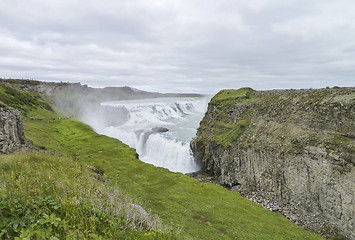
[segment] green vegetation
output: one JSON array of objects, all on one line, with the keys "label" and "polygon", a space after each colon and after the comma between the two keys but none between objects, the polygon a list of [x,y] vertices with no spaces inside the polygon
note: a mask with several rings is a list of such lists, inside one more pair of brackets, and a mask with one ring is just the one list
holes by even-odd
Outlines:
[{"label": "green vegetation", "polygon": [[226,146],[227,145],[231,142],[232,142],[236,141],[241,134],[245,131],[249,123],[249,119],[242,119],[244,120],[239,120],[239,121],[233,124],[228,124],[230,125],[223,124],[225,128],[225,129],[221,135],[220,134],[221,139],[220,140],[222,144]]},{"label": "green vegetation", "polygon": [[212,137],[209,140],[217,143],[223,145],[225,148],[233,142],[237,141],[238,137],[245,131],[249,123],[250,119],[251,118],[246,118],[248,119],[243,119],[238,121],[235,123],[229,123],[223,122],[221,121],[216,124],[216,128],[213,133],[214,133]]},{"label": "green vegetation", "polygon": [[[1,156],[0,165],[3,175],[0,179],[1,187],[1,221],[0,230],[4,239],[10,233],[26,236],[32,234],[32,238],[58,238],[95,239],[140,238],[175,238],[174,233],[181,232],[177,237],[183,239],[322,239],[318,236],[308,232],[281,216],[252,203],[238,194],[214,184],[202,183],[180,173],[176,173],[144,163],[137,159],[135,150],[130,148],[119,141],[96,133],[88,126],[80,122],[69,119],[53,119],[53,113],[38,105],[32,108],[27,105],[21,107],[32,110],[28,113],[41,117],[44,121],[24,120],[26,137],[33,141],[36,149],[41,150],[41,154]],[[154,218],[141,224],[134,221],[133,227],[124,214],[111,219],[115,206],[111,206],[108,195],[118,188],[138,201],[146,209],[150,209],[153,215],[157,213],[165,226],[172,225],[173,234],[154,225]],[[234,141],[248,124],[248,119],[237,121],[233,127],[227,125],[221,126],[230,130],[225,137]],[[102,203],[110,209],[103,211],[96,204]],[[94,166],[95,172],[86,169],[87,165]],[[106,182],[105,184],[100,177],[104,171]],[[125,202],[126,197],[122,197],[119,202]],[[113,234],[125,234],[118,237]],[[49,153],[56,154],[52,158]],[[95,194],[98,190],[101,194]]]},{"label": "green vegetation", "polygon": [[250,116],[247,115],[247,113],[242,113],[236,120],[234,116],[230,116],[229,108],[234,105],[238,103],[249,103],[255,101],[256,98],[254,96],[256,91],[250,88],[240,88],[242,89],[235,90],[231,89],[227,90],[222,90],[213,97],[210,102],[210,106],[214,106],[213,116],[204,117],[198,130],[200,132],[204,132],[203,136],[198,138],[197,141],[203,141],[202,137],[208,138],[208,140],[224,147],[228,147],[231,143],[237,141],[240,136],[247,128],[250,122]]},{"label": "green vegetation", "polygon": [[12,87],[0,82],[0,106],[3,105],[3,106],[7,105],[16,109],[20,110],[25,117],[30,117],[30,111],[32,111],[38,109],[43,109],[52,111],[52,109],[50,105],[45,101],[42,98],[38,93],[34,92],[26,92]]},{"label": "green vegetation", "polygon": [[48,154],[19,154],[15,155],[3,156],[0,162],[0,239],[12,239],[16,236],[20,239],[152,239],[168,239],[174,236],[159,230],[161,226],[158,218],[142,215],[128,197],[121,193],[115,184],[106,184],[98,180],[97,176],[86,167],[70,158],[49,156]]},{"label": "green vegetation", "polygon": [[221,187],[216,185],[197,182],[196,180],[179,173],[172,173],[165,169],[146,164],[136,159],[135,152],[117,140],[97,134],[86,125],[72,120],[57,121],[40,123],[36,121],[25,122],[26,134],[37,146],[45,146],[47,150],[51,152],[55,150],[57,154],[68,155],[77,161],[91,165],[96,165],[102,168],[109,179],[113,182],[117,182],[119,187],[143,203],[144,208],[149,209],[167,223],[173,222],[175,230],[182,228],[181,237],[187,239],[233,239],[237,238],[246,239],[283,239],[287,238],[296,239],[319,239],[316,235],[308,233],[279,215],[273,213],[243,198],[237,193],[233,193]]},{"label": "green vegetation", "polygon": [[[351,137],[352,127],[351,123],[352,119],[346,120],[343,111],[354,103],[354,88],[337,88],[333,89],[301,90],[257,91],[249,88],[243,88],[236,90],[223,90],[213,97],[210,103],[209,112],[203,119],[199,128],[197,141],[209,141],[226,148],[232,143],[238,141],[238,145],[247,148],[252,145],[254,150],[260,149],[278,149],[282,148],[283,152],[294,153],[302,153],[307,147],[322,145],[328,149],[339,152],[352,153],[355,148],[353,137]],[[329,102],[331,102],[334,113],[328,110]],[[342,129],[329,129],[330,126],[341,126]],[[337,118],[333,114],[339,114]],[[340,120],[343,124],[337,124]]]},{"label": "green vegetation", "polygon": [[242,102],[248,100],[255,91],[251,88],[241,88],[237,90],[229,89],[231,90],[223,90],[216,94],[211,100],[211,104],[222,106],[224,106],[232,103],[233,105],[237,102]]}]

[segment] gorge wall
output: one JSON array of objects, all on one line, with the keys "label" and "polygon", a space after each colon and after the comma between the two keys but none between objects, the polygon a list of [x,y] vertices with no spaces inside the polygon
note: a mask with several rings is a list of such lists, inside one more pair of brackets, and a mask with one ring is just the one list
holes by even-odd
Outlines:
[{"label": "gorge wall", "polygon": [[0,106],[0,154],[6,154],[19,151],[28,150],[32,148],[32,142],[25,138],[21,112],[13,108],[4,106]]},{"label": "gorge wall", "polygon": [[236,90],[223,90],[213,97],[209,104],[207,112],[199,127],[197,136],[190,144],[196,159],[201,162],[203,174],[215,177],[219,184],[226,186],[255,202],[259,203],[273,211],[279,211],[294,222],[309,229],[325,234],[329,237],[336,239],[341,235],[351,239],[355,239],[355,102],[355,88],[335,88],[331,89],[268,91],[258,92],[248,88]]}]

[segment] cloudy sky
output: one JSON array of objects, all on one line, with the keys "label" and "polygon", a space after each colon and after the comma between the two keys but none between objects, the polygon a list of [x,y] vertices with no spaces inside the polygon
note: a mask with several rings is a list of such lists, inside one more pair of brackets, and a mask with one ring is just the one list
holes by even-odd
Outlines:
[{"label": "cloudy sky", "polygon": [[94,87],[117,86],[130,86],[149,91],[214,93],[223,88],[236,88],[248,86],[258,89],[301,88],[319,88],[329,86],[355,86],[355,0],[349,0],[151,0],[0,0],[0,77],[13,78],[26,78],[50,81],[80,82]]}]

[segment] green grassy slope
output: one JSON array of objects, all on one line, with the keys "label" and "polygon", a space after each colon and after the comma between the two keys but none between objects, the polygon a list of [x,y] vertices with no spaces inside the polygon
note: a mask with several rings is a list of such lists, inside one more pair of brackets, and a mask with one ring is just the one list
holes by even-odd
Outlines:
[{"label": "green grassy slope", "polygon": [[[140,207],[126,194],[121,191],[115,182],[108,182],[100,167],[96,166],[90,166],[82,162],[75,161],[69,156],[53,156],[45,151],[41,153],[20,153],[8,155],[0,155],[0,239],[175,239],[174,234],[168,227],[162,225],[160,220],[157,216],[142,212]],[[0,85],[1,108],[15,107],[31,117],[24,120],[27,124],[35,123],[39,128],[33,127],[31,132],[38,133],[38,129],[53,126],[61,121],[59,116],[52,111],[51,107],[34,93],[27,93],[4,85]],[[52,136],[39,134],[42,145],[36,145],[37,149],[46,149],[45,145],[51,141]],[[130,148],[122,145],[127,151],[132,152]],[[68,153],[62,150],[61,155],[65,155]]]},{"label": "green grassy slope", "polygon": [[[243,198],[237,193],[229,191],[217,185],[202,183],[180,173],[174,173],[162,168],[158,168],[142,162],[136,158],[136,152],[116,139],[96,134],[91,128],[80,122],[69,119],[53,120],[52,114],[43,109],[42,114],[43,121],[29,120],[24,121],[26,137],[33,141],[36,148],[46,152],[53,152],[59,156],[69,156],[78,163],[91,165],[103,169],[110,183],[117,183],[121,189],[140,201],[145,209],[151,209],[152,213],[158,214],[165,224],[173,223],[175,229],[181,229],[180,238],[185,239],[321,239],[321,238],[300,228],[283,217],[252,203],[248,200]],[[37,108],[36,113],[40,115],[41,111]]]},{"label": "green grassy slope", "polygon": [[54,157],[47,154],[31,153],[27,154],[21,154],[1,156],[0,163],[0,239],[168,239],[173,238],[172,234],[155,231],[161,226],[159,219],[152,216],[146,217],[134,208],[129,198],[119,190],[115,184],[108,185],[101,181],[98,175],[85,166],[66,157]]},{"label": "green grassy slope", "polygon": [[53,111],[50,105],[45,101],[42,98],[38,93],[34,92],[28,92],[16,89],[4,83],[0,82],[0,108],[1,106],[5,107],[5,105],[15,108],[21,111],[25,118],[31,116],[30,112],[34,111],[37,109],[42,109],[50,111]]},{"label": "green grassy slope", "polygon": [[97,134],[84,124],[73,120],[60,120],[51,122],[43,122],[31,121],[25,122],[26,136],[39,145],[45,146],[47,151],[55,151],[59,154],[69,155],[80,162],[100,166],[112,181],[117,181],[120,187],[133,196],[141,200],[144,207],[149,208],[167,223],[172,220],[176,228],[182,227],[181,237],[188,239],[294,239],[318,239],[319,237],[305,231],[284,218],[249,201],[217,185],[203,183],[179,173],[172,173],[165,169],[146,164],[136,159],[134,150],[127,147],[118,140]]}]

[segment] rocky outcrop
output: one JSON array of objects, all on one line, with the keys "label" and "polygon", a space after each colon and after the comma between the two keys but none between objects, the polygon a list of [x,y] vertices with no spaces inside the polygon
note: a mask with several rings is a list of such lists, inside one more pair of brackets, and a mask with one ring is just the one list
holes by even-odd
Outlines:
[{"label": "rocky outcrop", "polygon": [[355,226],[355,88],[343,88],[339,89],[297,90],[256,92],[250,89],[226,90],[219,93],[211,100],[206,114],[199,127],[197,137],[192,141],[191,146],[196,159],[201,162],[203,173],[216,178],[219,183],[239,192],[244,196],[274,211],[279,211],[294,222],[307,228],[324,234],[328,237],[338,239],[340,235],[354,240]]},{"label": "rocky outcrop", "polygon": [[0,154],[6,154],[19,151],[30,150],[32,147],[32,142],[25,138],[21,112],[13,108],[9,107],[2,107],[0,110]]}]

